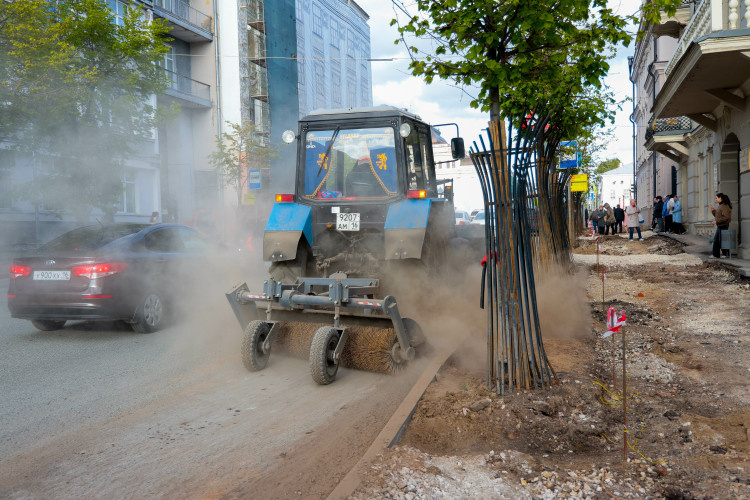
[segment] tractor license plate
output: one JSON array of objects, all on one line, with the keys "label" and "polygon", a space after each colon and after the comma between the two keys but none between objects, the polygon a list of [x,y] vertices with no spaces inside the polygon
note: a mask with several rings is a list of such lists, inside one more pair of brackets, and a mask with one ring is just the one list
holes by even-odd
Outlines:
[{"label": "tractor license plate", "polygon": [[337,230],[346,231],[360,231],[360,213],[336,213],[337,219]]}]

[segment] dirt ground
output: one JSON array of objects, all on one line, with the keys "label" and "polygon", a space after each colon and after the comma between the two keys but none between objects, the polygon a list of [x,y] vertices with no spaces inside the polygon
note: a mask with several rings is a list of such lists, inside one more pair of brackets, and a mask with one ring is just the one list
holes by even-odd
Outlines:
[{"label": "dirt ground", "polygon": [[[579,270],[569,278],[580,282],[591,315],[583,332],[561,338],[545,334],[545,347],[560,381],[551,389],[501,397],[486,390],[482,339],[453,357],[428,388],[398,446],[379,457],[353,498],[750,498],[750,281],[717,263],[706,263],[682,253],[681,243],[649,233],[644,242],[628,242],[617,235],[600,238],[600,255],[610,258],[604,282],[589,256],[596,256],[596,242],[583,238],[575,252]],[[603,339],[607,309],[611,306],[626,313],[627,419],[628,460],[623,460],[622,335]],[[616,385],[611,384],[615,369]]]}]

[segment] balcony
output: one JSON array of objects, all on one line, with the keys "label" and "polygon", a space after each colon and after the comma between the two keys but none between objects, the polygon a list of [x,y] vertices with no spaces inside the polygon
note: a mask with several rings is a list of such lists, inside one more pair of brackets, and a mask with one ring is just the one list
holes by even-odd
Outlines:
[{"label": "balcony", "polygon": [[164,18],[170,28],[169,35],[175,38],[190,43],[213,41],[213,21],[212,17],[203,13],[192,7],[185,0],[154,0],[154,11],[155,15]]},{"label": "balcony", "polygon": [[681,31],[688,23],[691,18],[694,2],[690,1],[681,4],[677,9],[674,15],[670,17],[663,13],[662,14],[659,24],[653,25],[652,28],[652,32],[655,37],[668,36],[675,38],[679,38]]},{"label": "balcony", "polygon": [[683,116],[671,118],[662,118],[656,119],[652,116],[645,134],[645,143],[646,149],[653,151],[657,151],[674,161],[679,163],[682,157],[688,156],[688,148],[686,143],[685,136],[695,128],[694,123],[687,117]]},{"label": "balcony", "polygon": [[263,67],[256,64],[250,64],[249,78],[250,82],[250,94],[251,98],[260,100],[268,103],[268,77],[267,70]]},{"label": "balcony", "polygon": [[653,111],[657,117],[667,117],[686,116],[702,125],[715,130],[715,120],[711,115],[718,106],[722,105],[741,110],[745,108],[745,96],[736,92],[750,77],[750,66],[746,55],[750,47],[750,7],[747,3],[736,0],[703,0],[696,7],[692,17],[684,29],[665,71],[667,79],[654,104]]},{"label": "balcony", "polygon": [[170,85],[165,94],[181,100],[184,106],[192,108],[211,108],[210,85],[199,82],[188,77],[165,69],[170,81]]}]

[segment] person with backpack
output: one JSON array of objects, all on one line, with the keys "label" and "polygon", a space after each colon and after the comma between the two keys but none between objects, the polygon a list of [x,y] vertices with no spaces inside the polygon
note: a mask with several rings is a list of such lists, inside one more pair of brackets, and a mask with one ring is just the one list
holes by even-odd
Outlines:
[{"label": "person with backpack", "polygon": [[615,225],[616,230],[617,228],[617,233],[623,233],[623,222],[625,219],[625,212],[618,203],[614,210],[615,220],[616,220]]},{"label": "person with backpack", "polygon": [[664,231],[668,232],[672,232],[672,211],[674,204],[673,199],[672,199],[674,195],[670,194],[666,196],[662,212],[662,216],[664,221]]}]

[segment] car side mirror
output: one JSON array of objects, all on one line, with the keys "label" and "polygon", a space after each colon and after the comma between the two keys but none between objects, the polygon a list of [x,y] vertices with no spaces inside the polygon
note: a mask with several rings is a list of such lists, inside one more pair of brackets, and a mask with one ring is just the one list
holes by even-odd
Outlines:
[{"label": "car side mirror", "polygon": [[464,141],[460,136],[455,138],[451,139],[451,150],[453,159],[461,159],[465,157],[465,150]]}]

